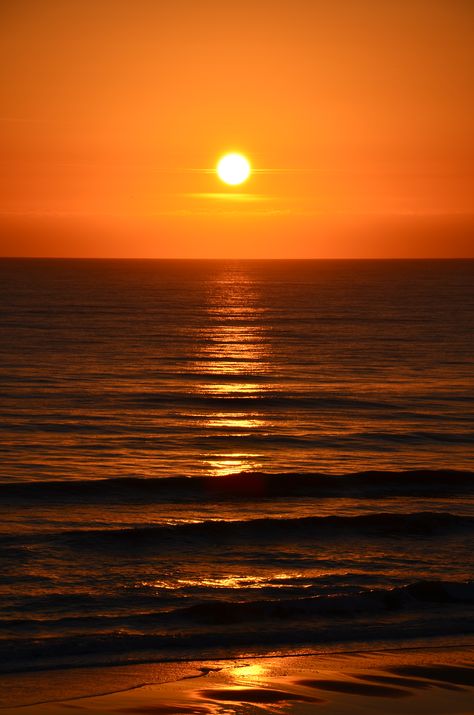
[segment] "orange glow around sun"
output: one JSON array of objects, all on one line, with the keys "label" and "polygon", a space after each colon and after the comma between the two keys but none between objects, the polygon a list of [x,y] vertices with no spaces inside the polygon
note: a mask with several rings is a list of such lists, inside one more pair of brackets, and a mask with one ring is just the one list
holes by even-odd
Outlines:
[{"label": "orange glow around sun", "polygon": [[320,2],[271,0],[224,3],[214,0],[178,0],[174,3],[61,2],[44,0],[40,4],[7,2],[2,12],[0,52],[1,67],[8,68],[0,89],[1,198],[0,203],[1,255],[48,256],[326,258],[472,256],[473,135],[472,91],[474,68],[472,34],[474,3],[421,0],[411,3],[374,0]]}]

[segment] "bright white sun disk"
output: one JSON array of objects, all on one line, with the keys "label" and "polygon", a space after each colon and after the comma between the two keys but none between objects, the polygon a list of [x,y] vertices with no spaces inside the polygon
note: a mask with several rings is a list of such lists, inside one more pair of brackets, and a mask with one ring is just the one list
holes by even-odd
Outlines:
[{"label": "bright white sun disk", "polygon": [[230,185],[237,185],[243,183],[249,176],[251,172],[251,167],[249,161],[242,155],[238,153],[229,153],[222,157],[217,164],[217,174],[222,181]]}]

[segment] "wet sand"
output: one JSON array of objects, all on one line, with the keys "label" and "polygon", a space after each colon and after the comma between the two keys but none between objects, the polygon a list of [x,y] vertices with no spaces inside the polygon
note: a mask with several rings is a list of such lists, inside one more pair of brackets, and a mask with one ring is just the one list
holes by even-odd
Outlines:
[{"label": "wet sand", "polygon": [[[7,676],[2,705],[3,715],[65,715],[80,710],[86,715],[248,715],[265,712],[272,713],[338,715],[365,713],[383,713],[389,715],[474,715],[474,645],[454,648],[404,649],[327,655],[251,658],[241,660],[154,664],[115,668],[66,671],[29,675]],[[10,703],[16,702],[16,706],[7,705],[5,697],[10,686]],[[35,681],[41,686],[30,690]],[[90,696],[91,692],[104,694]]]}]

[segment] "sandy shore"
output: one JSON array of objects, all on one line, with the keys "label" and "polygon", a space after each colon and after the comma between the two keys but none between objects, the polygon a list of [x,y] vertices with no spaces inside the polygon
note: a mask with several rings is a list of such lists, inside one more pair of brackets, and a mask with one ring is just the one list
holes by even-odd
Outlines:
[{"label": "sandy shore", "polygon": [[[85,715],[176,715],[245,715],[266,712],[300,715],[315,713],[334,715],[365,713],[383,713],[389,715],[469,715],[474,714],[474,647],[465,646],[455,648],[407,649],[338,654],[233,660],[159,664],[45,673],[41,676],[8,676],[4,683],[3,715],[70,715],[75,711],[83,711]],[[34,692],[28,692],[35,681],[37,686]],[[5,697],[17,706],[8,705]],[[103,693],[91,697],[90,692]]]}]

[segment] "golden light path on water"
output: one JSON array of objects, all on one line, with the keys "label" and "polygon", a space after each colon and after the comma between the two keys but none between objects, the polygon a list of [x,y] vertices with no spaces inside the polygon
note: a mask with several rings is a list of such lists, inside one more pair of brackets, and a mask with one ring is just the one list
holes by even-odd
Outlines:
[{"label": "golden light path on water", "polygon": [[[195,393],[211,398],[228,399],[229,410],[220,410],[203,417],[203,426],[233,437],[243,436],[249,438],[254,430],[264,430],[270,427],[269,421],[258,410],[258,399],[268,390],[265,377],[271,370],[271,353],[270,342],[262,327],[262,321],[257,324],[255,318],[264,312],[255,283],[241,269],[237,272],[226,269],[213,281],[206,296],[206,310],[210,324],[201,330],[201,348],[196,361],[197,370],[206,378],[194,386]],[[208,474],[214,476],[223,476],[262,468],[262,454],[254,450],[224,448],[220,453],[202,454],[201,458]],[[240,397],[250,400],[254,405],[232,410],[232,401],[239,402]]]},{"label": "golden light path on water", "polygon": [[204,464],[208,466],[208,473],[212,476],[228,476],[232,474],[238,474],[246,471],[257,470],[263,465],[258,461],[261,456],[260,454],[242,453],[227,453],[220,458],[214,459],[204,460]]},{"label": "golden light path on water", "polygon": [[221,427],[223,426],[237,428],[260,428],[268,423],[264,419],[258,418],[246,413],[233,413],[230,417],[228,413],[219,412],[214,414],[214,419],[210,418],[205,422],[211,427]]},{"label": "golden light path on water", "polygon": [[[140,585],[159,589],[170,590],[174,590],[186,587],[193,587],[200,588],[207,587],[213,589],[234,589],[243,588],[257,590],[269,587],[280,589],[291,588],[295,578],[304,576],[303,572],[291,572],[273,573],[270,575],[262,576],[254,575],[250,576],[246,575],[238,575],[232,574],[214,578],[205,578],[187,579],[179,578],[174,581],[170,580],[165,580],[143,581]],[[302,586],[304,588],[311,588],[311,584],[307,583]]]}]

